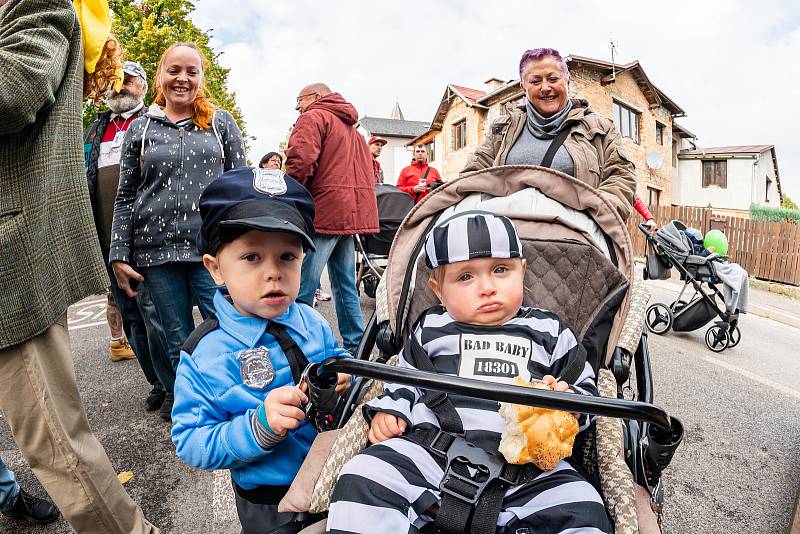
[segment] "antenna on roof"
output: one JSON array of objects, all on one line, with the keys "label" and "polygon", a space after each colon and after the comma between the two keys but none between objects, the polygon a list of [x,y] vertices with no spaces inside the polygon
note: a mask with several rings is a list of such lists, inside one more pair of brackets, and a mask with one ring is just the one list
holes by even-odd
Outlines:
[{"label": "antenna on roof", "polygon": [[612,80],[615,80],[615,56],[616,46],[612,38],[610,41],[611,54],[612,72]]}]

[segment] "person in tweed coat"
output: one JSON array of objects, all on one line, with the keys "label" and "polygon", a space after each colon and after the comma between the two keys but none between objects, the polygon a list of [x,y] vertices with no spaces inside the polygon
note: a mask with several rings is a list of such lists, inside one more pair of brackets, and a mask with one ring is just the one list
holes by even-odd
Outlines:
[{"label": "person in tweed coat", "polygon": [[81,28],[70,0],[0,0],[0,227],[0,410],[11,428],[15,442],[62,513],[77,533],[158,533],[123,489],[101,444],[91,432],[78,392],[66,322],[66,307],[88,295],[105,290],[109,283],[97,240],[83,168],[81,130],[83,63]]}]

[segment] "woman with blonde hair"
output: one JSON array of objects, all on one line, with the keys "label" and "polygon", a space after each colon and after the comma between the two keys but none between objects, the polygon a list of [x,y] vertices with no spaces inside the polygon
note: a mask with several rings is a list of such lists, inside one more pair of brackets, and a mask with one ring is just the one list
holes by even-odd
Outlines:
[{"label": "woman with blonde hair", "polygon": [[207,60],[195,43],[175,43],[166,50],[159,61],[154,84],[155,98],[146,115],[134,121],[128,129],[123,142],[119,185],[114,209],[111,246],[109,259],[120,287],[131,297],[144,290],[153,302],[157,317],[146,319],[159,321],[163,329],[168,357],[153,365],[168,394],[160,410],[160,418],[170,422],[175,376],[181,346],[194,328],[192,305],[196,302],[204,319],[213,312],[214,282],[204,267],[196,246],[196,238],[201,222],[198,206],[200,196],[205,187],[227,170],[246,164],[241,132],[231,114],[217,107],[210,101],[205,81]]}]

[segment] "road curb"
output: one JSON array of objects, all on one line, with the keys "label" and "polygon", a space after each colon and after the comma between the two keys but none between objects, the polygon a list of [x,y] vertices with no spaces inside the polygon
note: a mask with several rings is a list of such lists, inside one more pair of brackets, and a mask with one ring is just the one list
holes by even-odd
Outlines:
[{"label": "road curb", "polygon": [[[800,316],[791,314],[774,308],[757,304],[750,302],[748,313],[754,315],[765,318],[796,328],[800,329]],[[678,294],[683,285],[665,281],[647,280],[645,284],[668,290]]]}]

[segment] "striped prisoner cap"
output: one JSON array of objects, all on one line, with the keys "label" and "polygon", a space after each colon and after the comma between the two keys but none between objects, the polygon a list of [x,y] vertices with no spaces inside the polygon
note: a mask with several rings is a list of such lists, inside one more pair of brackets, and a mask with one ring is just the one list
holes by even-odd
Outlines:
[{"label": "striped prisoner cap", "polygon": [[426,237],[425,247],[426,255],[426,264],[432,269],[447,264],[485,257],[500,258],[522,257],[522,247],[515,227],[507,217],[484,211],[470,210],[455,215],[436,225]]}]

